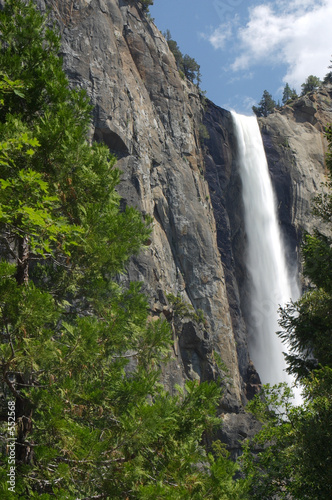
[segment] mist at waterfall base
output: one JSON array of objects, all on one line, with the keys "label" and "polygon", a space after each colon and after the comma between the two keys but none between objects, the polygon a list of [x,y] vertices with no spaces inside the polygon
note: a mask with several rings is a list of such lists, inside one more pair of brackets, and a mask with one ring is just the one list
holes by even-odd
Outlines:
[{"label": "mist at waterfall base", "polygon": [[[237,141],[239,172],[241,178],[245,228],[247,239],[246,264],[250,282],[249,294],[250,298],[248,323],[249,343],[249,352],[263,384],[277,384],[281,382],[286,382],[290,385],[294,384],[294,378],[286,372],[286,364],[283,353],[287,351],[287,347],[275,333],[280,330],[278,309],[292,299],[297,300],[300,294],[296,281],[290,274],[287,268],[284,248],[278,222],[275,199],[260,131],[257,120],[255,116],[243,116],[232,112],[234,127]],[[301,398],[299,389],[293,389],[295,404],[301,404]]]}]

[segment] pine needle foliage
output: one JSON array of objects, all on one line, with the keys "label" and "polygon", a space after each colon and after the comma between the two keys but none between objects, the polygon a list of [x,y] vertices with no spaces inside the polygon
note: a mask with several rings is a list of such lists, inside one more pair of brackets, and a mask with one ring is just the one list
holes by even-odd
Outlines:
[{"label": "pine needle foliage", "polygon": [[[133,208],[120,209],[120,198],[115,189],[120,179],[114,158],[104,145],[87,143],[86,137],[90,121],[91,107],[84,91],[70,89],[59,58],[60,40],[49,20],[38,12],[31,1],[7,0],[0,16],[0,325],[1,342],[0,351],[1,387],[4,396],[0,414],[1,466],[0,496],[7,499],[40,498],[74,499],[95,498],[115,499],[242,498],[244,487],[241,481],[232,481],[236,468],[223,453],[207,454],[201,440],[203,432],[211,432],[219,420],[215,416],[221,390],[214,384],[190,382],[173,397],[160,384],[160,364],[167,359],[171,344],[171,335],[167,323],[149,319],[148,303],[137,282],[124,289],[113,279],[124,267],[130,256],[141,251],[151,231],[150,221]],[[15,488],[9,489],[7,475],[12,465],[8,447],[8,407],[15,410]]]}]

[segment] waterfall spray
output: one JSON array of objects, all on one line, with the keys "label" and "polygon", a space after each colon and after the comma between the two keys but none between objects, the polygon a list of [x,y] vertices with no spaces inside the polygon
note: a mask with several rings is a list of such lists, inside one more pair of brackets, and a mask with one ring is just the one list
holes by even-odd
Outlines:
[{"label": "waterfall spray", "polygon": [[256,117],[242,116],[232,112],[238,146],[238,157],[244,207],[245,228],[247,237],[247,255],[246,264],[251,283],[250,298],[250,311],[248,321],[250,355],[254,363],[263,383],[276,384],[282,382],[293,383],[293,378],[285,372],[286,364],[282,353],[286,351],[286,347],[275,333],[280,329],[278,322],[278,308],[285,305],[291,298],[295,300],[300,296],[297,288],[292,283],[287,269],[285,255],[277,217],[276,204],[264,149],[259,128]]}]

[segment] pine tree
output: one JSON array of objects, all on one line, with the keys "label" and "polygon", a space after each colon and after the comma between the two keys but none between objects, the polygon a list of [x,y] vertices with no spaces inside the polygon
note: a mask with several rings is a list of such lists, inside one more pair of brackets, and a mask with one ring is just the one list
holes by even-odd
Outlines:
[{"label": "pine tree", "polygon": [[[332,84],[332,71],[329,71],[325,76],[323,82],[325,84]],[[332,60],[330,60],[330,66],[328,66],[328,69],[332,70]]]},{"label": "pine tree", "polygon": [[291,89],[288,83],[287,82],[284,88],[282,100],[283,105],[284,105],[290,102],[298,97],[295,89]]},{"label": "pine tree", "polygon": [[173,54],[175,58],[175,59],[178,69],[182,71],[183,67],[183,55],[176,41],[172,39],[172,37],[169,29],[165,31],[164,36],[167,42],[169,48]]},{"label": "pine tree", "polygon": [[310,75],[302,85],[301,84],[302,92],[301,94],[302,96],[317,89],[321,84],[322,83],[319,78],[313,75]]},{"label": "pine tree", "polygon": [[254,106],[252,108],[253,112],[259,117],[266,117],[271,113],[273,112],[276,107],[276,103],[272,97],[272,95],[266,90],[264,90],[263,95],[258,107]]},{"label": "pine tree", "polygon": [[149,10],[149,6],[153,5],[154,1],[155,0],[136,0],[142,5],[143,11],[144,11],[148,12]]},{"label": "pine tree", "polygon": [[201,80],[200,66],[195,59],[191,57],[187,54],[183,55],[176,41],[172,39],[170,31],[166,30],[164,36],[172,53],[173,53],[179,72],[187,78],[193,83],[195,82],[198,88],[200,86]]},{"label": "pine tree", "polygon": [[[168,357],[171,336],[169,326],[160,320],[150,321],[147,299],[140,293],[140,285],[134,282],[125,290],[113,279],[116,273],[123,272],[125,263],[132,254],[139,252],[150,234],[149,221],[133,208],[120,209],[120,200],[116,191],[119,175],[114,159],[104,145],[87,143],[86,134],[89,126],[91,109],[85,92],[70,90],[58,56],[61,41],[31,2],[8,0],[0,13],[0,252],[0,328],[2,339],[0,348],[1,384],[7,405],[1,409],[1,476],[0,496],[7,499],[32,498],[151,498],[242,498],[245,487],[242,481],[232,481],[237,466],[229,461],[222,449],[213,455],[206,453],[202,444],[202,432],[210,432],[220,421],[214,416],[221,393],[216,384],[188,382],[186,389],[172,397],[160,384],[160,365]],[[15,461],[6,445],[11,434],[16,436]],[[7,478],[11,466],[15,469],[15,489],[9,489]],[[7,424],[8,415],[16,417],[11,429]]]},{"label": "pine tree", "polygon": [[196,81],[197,84],[199,84],[200,78],[200,66],[196,61],[195,59],[191,57],[187,54],[186,53],[183,57],[182,66],[183,71],[186,77],[192,82]]}]

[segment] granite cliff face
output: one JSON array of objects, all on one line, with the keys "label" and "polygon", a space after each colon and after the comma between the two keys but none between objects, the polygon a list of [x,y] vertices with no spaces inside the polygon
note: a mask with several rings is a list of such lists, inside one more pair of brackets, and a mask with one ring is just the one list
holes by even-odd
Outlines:
[{"label": "granite cliff face", "polygon": [[[246,273],[244,262],[245,237],[240,182],[236,162],[236,146],[230,113],[207,101],[203,104],[196,87],[180,77],[173,57],[164,38],[152,22],[148,21],[137,2],[128,0],[37,0],[40,8],[50,7],[59,26],[63,42],[64,67],[72,85],[86,89],[94,106],[91,139],[104,142],[118,158],[118,166],[123,173],[119,189],[123,204],[133,205],[154,218],[153,232],[147,249],[129,263],[127,280],[141,280],[150,300],[151,316],[164,315],[172,325],[174,339],[173,361],[163,370],[164,383],[171,391],[175,383],[183,385],[187,378],[211,380],[224,375],[225,395],[221,407],[224,417],[224,439],[228,440],[230,448],[236,450],[238,443],[255,425],[242,414],[242,406],[257,390],[260,380],[250,360],[247,344],[245,319]],[[324,178],[324,145],[322,126],[332,120],[330,92],[323,93],[300,99],[296,104],[268,117],[260,122],[271,171],[278,197],[281,220],[292,258],[295,262],[301,227],[310,228],[309,205],[311,196]],[[168,294],[181,297],[182,301],[193,308],[191,314],[178,317]],[[196,322],[193,312],[203,309],[205,322]],[[209,140],[201,140],[202,122],[209,131]]]},{"label": "granite cliff face", "polygon": [[298,244],[303,230],[311,232],[315,226],[321,223],[311,215],[312,199],[314,194],[325,189],[322,183],[326,182],[326,171],[325,157],[327,146],[324,131],[327,124],[332,122],[332,111],[331,107],[332,87],[327,85],[315,93],[310,93],[296,100],[292,106],[285,106],[279,113],[275,113],[260,121],[261,130],[270,171],[278,199],[279,217],[291,254],[298,250]]},{"label": "granite cliff face", "polygon": [[[225,395],[225,406],[237,412],[243,401],[243,390],[223,268],[220,261],[213,210],[210,201],[208,185],[203,176],[204,165],[199,136],[199,126],[202,119],[203,109],[196,87],[182,79],[178,73],[174,58],[161,34],[154,25],[147,21],[137,2],[84,0],[77,2],[45,2],[50,6],[59,24],[63,43],[64,66],[72,84],[87,89],[94,107],[91,138],[105,142],[118,158],[118,166],[123,173],[119,189],[123,204],[133,205],[154,217],[154,227],[149,247],[138,258],[131,261],[128,271],[128,279],[142,281],[150,300],[152,315],[165,315],[172,323],[174,331],[174,360],[165,370],[164,377],[169,389],[176,383],[183,384],[187,377],[203,380],[216,378],[225,367],[231,376]],[[178,295],[196,310],[203,309],[206,322],[203,327],[189,317],[183,319],[175,318],[167,294]],[[217,352],[224,365],[219,368],[215,360]]]}]

